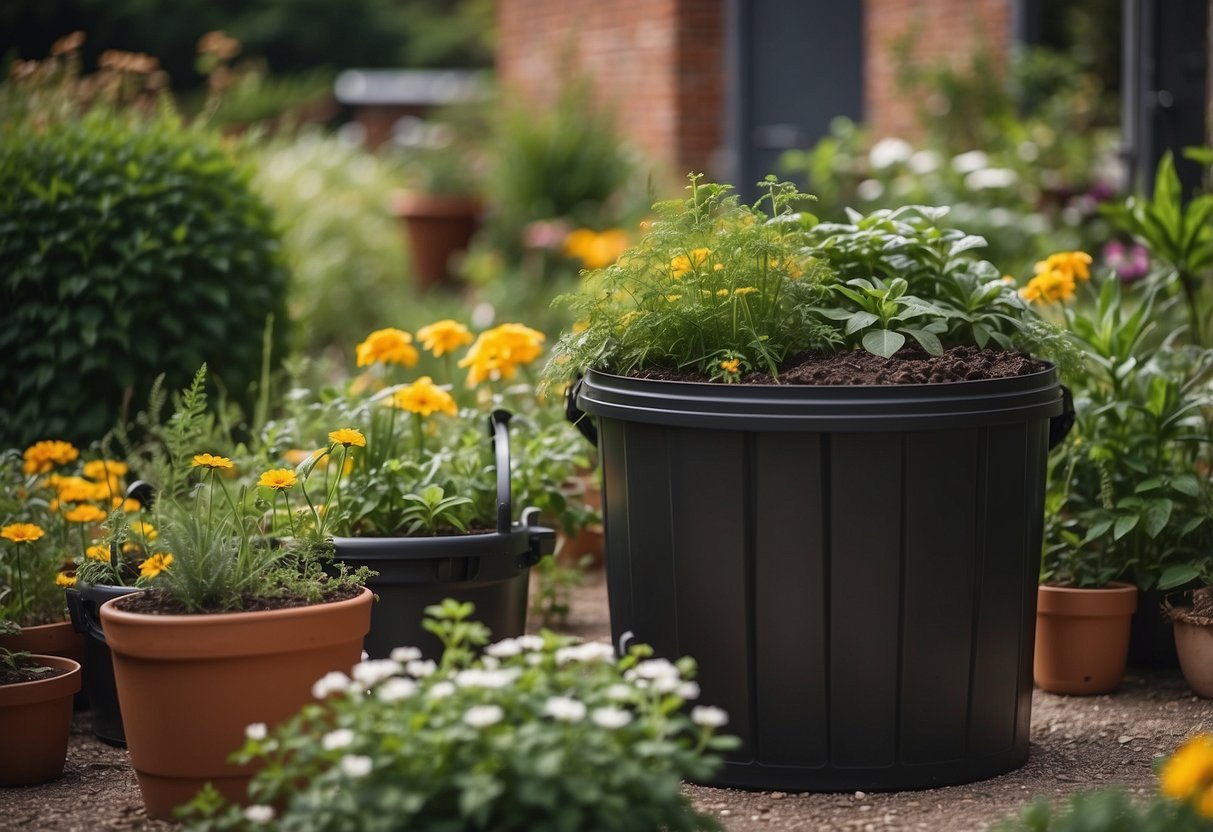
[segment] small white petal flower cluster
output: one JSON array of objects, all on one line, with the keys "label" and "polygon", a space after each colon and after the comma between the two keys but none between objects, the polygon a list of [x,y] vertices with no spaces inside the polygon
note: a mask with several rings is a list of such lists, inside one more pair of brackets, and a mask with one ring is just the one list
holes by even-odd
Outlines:
[{"label": "small white petal flower cluster", "polygon": [[697,706],[691,709],[691,719],[695,724],[706,727],[717,728],[725,726],[728,722],[728,715],[723,709],[712,706]]},{"label": "small white petal flower cluster", "polygon": [[424,678],[433,675],[437,669],[436,663],[432,660],[427,660],[415,659],[407,662],[405,666],[405,671],[411,676],[415,678]]},{"label": "small white petal flower cluster", "polygon": [[322,746],[326,751],[330,751],[345,748],[352,744],[355,738],[354,732],[349,729],[337,729],[325,734],[322,739]]},{"label": "small white petal flower cluster", "polygon": [[418,660],[422,658],[422,654],[421,650],[415,647],[407,646],[401,646],[393,649],[390,653],[390,659],[404,665],[410,662]]},{"label": "small white petal flower cluster", "polygon": [[373,767],[373,762],[370,757],[362,755],[344,755],[339,762],[339,769],[346,776],[352,779],[364,777],[372,771]]},{"label": "small white petal flower cluster", "polygon": [[414,680],[402,677],[394,677],[387,680],[376,689],[376,694],[380,700],[387,702],[399,701],[411,697],[416,693],[418,686]]},{"label": "small white petal flower cluster", "polygon": [[314,698],[322,700],[332,694],[347,691],[351,683],[349,677],[338,671],[331,671],[313,685],[311,691]]},{"label": "small white petal flower cluster", "polygon": [[265,824],[271,822],[275,816],[275,810],[272,806],[259,804],[254,804],[244,808],[243,813],[244,818],[251,823],[258,824]]},{"label": "small white petal flower cluster", "polygon": [[570,723],[578,722],[585,717],[587,709],[584,703],[574,698],[568,697],[551,697],[545,702],[543,710],[544,714],[558,721]]},{"label": "small white petal flower cluster", "polygon": [[404,670],[402,664],[392,659],[365,660],[354,666],[351,673],[353,679],[365,687],[372,687],[380,682],[395,676]]},{"label": "small white petal flower cluster", "polygon": [[639,688],[644,689],[651,687],[659,693],[674,693],[682,686],[683,682],[680,670],[672,663],[662,657],[641,662],[625,673],[624,679],[633,683]]},{"label": "small white petal flower cluster", "polygon": [[632,714],[624,709],[608,706],[595,709],[591,715],[592,721],[601,728],[608,730],[614,730],[627,726],[632,720]]},{"label": "small white petal flower cluster", "polygon": [[245,734],[248,739],[259,741],[263,740],[267,737],[268,731],[267,727],[265,723],[255,723],[247,726],[245,730]]},{"label": "small white petal flower cluster", "polygon": [[490,669],[470,668],[458,672],[454,679],[456,685],[461,688],[476,688],[499,689],[507,687],[515,681],[521,673],[521,668]]},{"label": "small white petal flower cluster", "polygon": [[469,708],[463,715],[463,721],[468,725],[475,728],[483,728],[491,726],[501,721],[504,716],[504,710],[498,705],[482,705]]},{"label": "small white petal flower cluster", "polygon": [[559,648],[555,654],[556,663],[562,665],[574,662],[589,663],[603,661],[613,661],[616,657],[615,650],[611,645],[600,642],[585,642],[580,644]]}]

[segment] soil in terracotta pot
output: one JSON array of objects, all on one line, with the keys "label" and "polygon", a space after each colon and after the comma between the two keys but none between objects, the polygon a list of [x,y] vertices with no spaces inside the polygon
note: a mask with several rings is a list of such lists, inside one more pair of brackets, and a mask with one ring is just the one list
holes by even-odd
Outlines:
[{"label": "soil in terracotta pot", "polygon": [[1206,587],[1192,592],[1192,607],[1168,607],[1169,614],[1173,619],[1199,626],[1208,626],[1213,625],[1213,587]]},{"label": "soil in terracotta pot", "polygon": [[[904,348],[888,360],[861,350],[825,355],[811,354],[797,356],[780,369],[778,384],[851,385],[924,384],[993,379],[1027,375],[1044,370],[1047,365],[1022,353],[1009,351],[981,349],[971,346],[949,348],[941,356],[933,356],[919,350]],[[708,377],[701,373],[650,367],[634,373],[634,377],[669,381],[708,382]],[[772,378],[765,372],[752,372],[740,380],[746,384],[772,384]]]},{"label": "soil in terracotta pot", "polygon": [[33,668],[12,668],[0,665],[0,686],[43,680],[65,675],[71,671],[58,668],[37,667]]},{"label": "soil in terracotta pot", "polygon": [[[197,614],[182,605],[163,591],[153,589],[124,596],[114,601],[115,606],[127,612],[156,615],[174,615]],[[243,605],[238,609],[214,611],[227,613],[234,612],[248,612],[292,608],[312,605],[314,602],[303,596],[284,591],[283,595],[273,598],[253,598],[245,599]],[[361,587],[353,586],[330,590],[323,597],[321,603],[329,603],[355,598],[361,591]]]}]

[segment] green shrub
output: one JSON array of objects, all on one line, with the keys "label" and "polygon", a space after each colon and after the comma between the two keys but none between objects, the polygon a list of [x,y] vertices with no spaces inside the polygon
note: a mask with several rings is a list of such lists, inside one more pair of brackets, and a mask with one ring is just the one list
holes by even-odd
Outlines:
[{"label": "green shrub", "polygon": [[155,377],[163,372],[170,387],[182,387],[205,361],[226,390],[240,398],[260,374],[267,317],[275,316],[274,346],[285,343],[285,274],[270,210],[249,188],[250,172],[214,132],[184,126],[166,109],[147,119],[96,109],[77,119],[39,123],[37,116],[14,123],[0,134],[0,296],[7,324],[0,328],[0,382],[8,401],[0,416],[0,443],[20,445],[50,437],[86,442],[103,434],[115,421],[125,400],[144,401]]}]

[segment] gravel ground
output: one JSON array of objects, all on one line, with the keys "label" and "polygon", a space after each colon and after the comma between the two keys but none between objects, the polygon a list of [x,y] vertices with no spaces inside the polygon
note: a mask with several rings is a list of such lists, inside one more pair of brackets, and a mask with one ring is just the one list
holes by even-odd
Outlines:
[{"label": "gravel ground", "polygon": [[[1192,697],[1178,672],[1130,672],[1121,690],[1112,695],[1086,698],[1034,693],[1030,760],[1021,770],[977,784],[924,791],[874,794],[793,794],[685,787],[700,809],[719,818],[729,832],[764,830],[930,830],[944,832],[986,829],[1036,796],[1054,799],[1091,787],[1122,785],[1144,795],[1154,790],[1154,762],[1196,731],[1213,731],[1213,702]],[[63,832],[110,830],[172,830],[175,824],[148,820],[143,814],[134,777],[125,751],[104,745],[92,737],[88,713],[76,716],[64,777],[50,784],[19,789],[0,789],[0,830]],[[588,638],[608,637],[609,629],[603,575],[592,573],[585,586],[575,591],[570,620],[563,630]]]}]

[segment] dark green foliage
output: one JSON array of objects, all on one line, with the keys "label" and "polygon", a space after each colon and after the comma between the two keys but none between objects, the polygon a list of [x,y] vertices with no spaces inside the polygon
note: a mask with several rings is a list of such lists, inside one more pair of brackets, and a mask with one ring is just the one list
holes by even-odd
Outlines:
[{"label": "dark green foliage", "polygon": [[1201,817],[1186,804],[1158,797],[1153,798],[1141,804],[1133,804],[1123,791],[1085,792],[1074,797],[1061,810],[1053,810],[1046,801],[1038,801],[1027,807],[1017,819],[1005,821],[996,827],[996,832],[1207,832],[1213,828],[1213,821]]},{"label": "dark green foliage", "polygon": [[0,445],[20,445],[49,436],[84,443],[100,437],[114,424],[125,401],[145,401],[155,377],[163,371],[170,389],[184,386],[204,361],[224,389],[240,400],[259,377],[263,335],[269,315],[274,315],[275,356],[286,337],[284,296],[287,278],[269,208],[248,189],[250,173],[212,132],[183,126],[168,112],[143,121],[97,110],[77,120],[36,127],[29,121],[0,133],[0,298],[5,322],[0,328],[0,384],[6,392],[6,405],[0,412]]}]

